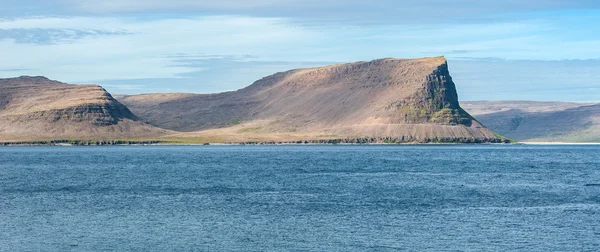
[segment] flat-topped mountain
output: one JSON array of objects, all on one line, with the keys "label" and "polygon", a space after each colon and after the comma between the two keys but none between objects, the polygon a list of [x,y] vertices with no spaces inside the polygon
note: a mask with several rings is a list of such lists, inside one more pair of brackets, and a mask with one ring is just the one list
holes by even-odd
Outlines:
[{"label": "flat-topped mountain", "polygon": [[479,123],[459,106],[456,89],[448,70],[447,61],[442,57],[416,59],[381,59],[372,61],[333,65],[322,67],[292,70],[265,77],[245,88],[236,91],[214,94],[186,94],[180,93],[125,96],[119,99],[137,115],[158,127],[185,132],[181,137],[216,135],[230,136],[234,139],[249,140],[286,134],[292,138],[296,135],[306,138],[331,138],[348,139],[361,138],[380,139],[375,141],[410,142],[414,141],[423,142],[437,141],[444,142],[500,142],[504,140]]},{"label": "flat-topped mountain", "polygon": [[517,101],[466,101],[461,103],[465,109],[475,116],[481,122],[496,132],[510,138],[521,141],[548,142],[600,142],[600,104],[586,103],[552,102]]},{"label": "flat-topped mountain", "polygon": [[146,124],[131,112],[128,108],[117,101],[101,87],[96,85],[72,85],[39,77],[22,76],[17,78],[0,79],[0,139],[8,140],[29,139],[69,139],[102,138],[133,137],[154,136],[165,133],[167,131]]}]

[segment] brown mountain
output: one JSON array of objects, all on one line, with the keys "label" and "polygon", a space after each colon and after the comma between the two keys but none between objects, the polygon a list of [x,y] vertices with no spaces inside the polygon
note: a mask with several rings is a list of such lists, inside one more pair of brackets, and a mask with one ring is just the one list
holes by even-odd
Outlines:
[{"label": "brown mountain", "polygon": [[465,109],[475,116],[480,121],[489,128],[502,135],[516,140],[528,142],[600,142],[600,104],[586,103],[551,102],[519,101],[466,101],[461,103]]},{"label": "brown mountain", "polygon": [[117,101],[101,87],[96,85],[72,85],[39,77],[22,76],[17,78],[0,79],[0,140],[63,139],[109,138],[154,136],[166,133],[166,131],[146,124],[136,116],[126,107]]},{"label": "brown mountain", "polygon": [[369,139],[369,141],[418,142],[440,141],[445,142],[499,142],[503,140],[474,119],[459,106],[455,85],[450,77],[446,60],[442,57],[415,59],[381,59],[368,62],[361,62],[287,71],[265,77],[245,88],[236,91],[214,94],[186,94],[180,93],[125,96],[118,99],[136,114],[156,126],[183,132],[176,137],[211,137],[217,141],[284,140],[321,139]]}]

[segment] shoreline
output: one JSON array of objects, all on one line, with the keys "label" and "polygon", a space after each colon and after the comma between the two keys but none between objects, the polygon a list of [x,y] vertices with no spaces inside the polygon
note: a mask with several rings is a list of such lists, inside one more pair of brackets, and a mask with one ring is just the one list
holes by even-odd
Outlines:
[{"label": "shoreline", "polygon": [[74,145],[42,144],[8,144],[4,145],[0,144],[0,147],[42,147],[46,146],[61,147],[87,147],[108,146],[106,147],[115,146],[366,146],[370,145],[375,146],[380,146],[384,145],[389,146],[398,146],[419,145],[423,146],[446,145],[518,145],[520,144],[506,143],[397,143],[393,144],[385,143],[367,143],[349,144],[345,143],[341,144],[316,143],[302,144],[295,144],[291,143],[287,144],[254,144],[232,143],[210,143],[208,144],[124,144],[102,145]]},{"label": "shoreline", "polygon": [[44,146],[67,147],[105,146],[326,146],[343,145],[341,146],[380,145],[392,146],[415,145],[429,146],[440,145],[524,145],[539,146],[562,145],[600,145],[600,143],[577,143],[555,142],[529,142],[507,143],[420,143],[417,142],[413,143],[153,143],[143,144],[139,143],[125,144],[88,144],[84,145],[74,144],[49,144],[27,143],[0,143],[0,147],[40,147]]},{"label": "shoreline", "polygon": [[517,144],[530,145],[600,145],[600,142],[517,142]]},{"label": "shoreline", "polygon": [[512,144],[516,143],[505,139],[481,139],[471,138],[435,139],[426,138],[424,139],[417,139],[413,138],[407,139],[402,139],[386,137],[364,137],[362,138],[343,138],[323,139],[301,140],[267,140],[245,141],[217,141],[213,142],[196,139],[176,139],[178,140],[156,138],[144,140],[136,139],[62,139],[7,141],[0,141],[0,146],[105,146],[152,145],[353,145],[376,144],[382,145],[423,144]]},{"label": "shoreline", "polygon": [[134,143],[126,144],[128,143],[112,144],[79,144],[57,143],[4,143],[0,142],[0,147],[25,147],[29,146],[33,147],[38,146],[48,146],[71,147],[100,146],[268,146],[302,146],[335,145],[343,145],[347,146],[354,145],[356,146],[361,145],[415,145],[518,145],[518,143],[493,143],[489,142],[473,143],[454,143],[450,142],[446,143],[427,143],[417,142],[395,143],[261,143],[188,143]]},{"label": "shoreline", "polygon": [[288,146],[295,145],[600,145],[600,142],[504,142],[482,141],[465,141],[443,142],[421,142],[417,141],[403,142],[362,141],[364,142],[349,141],[341,139],[330,139],[328,140],[314,140],[292,141],[264,141],[242,142],[200,142],[196,143],[190,142],[173,142],[161,140],[68,140],[51,140],[29,141],[14,141],[0,142],[0,147],[4,146],[8,147],[15,146],[62,146],[66,147],[77,146],[203,146],[207,145],[220,146],[243,146],[248,145],[252,146],[261,145],[284,145]]}]

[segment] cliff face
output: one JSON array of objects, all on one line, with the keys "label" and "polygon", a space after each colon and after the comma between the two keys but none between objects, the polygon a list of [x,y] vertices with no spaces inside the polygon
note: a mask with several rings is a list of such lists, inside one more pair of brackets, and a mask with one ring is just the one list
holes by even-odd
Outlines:
[{"label": "cliff face", "polygon": [[459,106],[457,91],[448,70],[448,64],[445,62],[435,68],[431,74],[427,75],[423,86],[417,89],[417,91],[406,99],[401,100],[393,106],[399,114],[398,123],[416,124],[421,123],[432,123],[444,125],[457,125],[461,124],[470,126],[474,119]]},{"label": "cliff face", "polygon": [[249,86],[238,91],[206,95],[184,94],[152,94],[124,97],[120,100],[139,116],[155,125],[170,129],[189,132],[210,130],[211,134],[261,134],[265,135],[286,132],[303,133],[309,136],[326,136],[343,139],[353,138],[384,139],[403,142],[418,141],[427,142],[431,141],[452,142],[459,141],[496,142],[504,141],[475,120],[459,106],[456,88],[449,73],[446,61],[443,57],[417,59],[381,59],[368,62],[360,62],[305,69],[299,69],[275,74],[261,79]]},{"label": "cliff face", "polygon": [[25,76],[17,78],[0,79],[0,135],[4,138],[90,138],[143,136],[158,134],[165,131],[148,125],[143,122],[126,107],[117,101],[101,87],[96,85],[72,85],[50,80],[44,77],[34,77]]}]

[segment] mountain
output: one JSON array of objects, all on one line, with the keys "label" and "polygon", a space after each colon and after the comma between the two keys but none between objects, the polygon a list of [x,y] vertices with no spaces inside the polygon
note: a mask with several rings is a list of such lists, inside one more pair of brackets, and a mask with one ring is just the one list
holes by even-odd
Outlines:
[{"label": "mountain", "polygon": [[500,142],[505,140],[483,126],[460,107],[455,86],[449,73],[445,57],[416,59],[381,59],[372,61],[333,65],[322,67],[292,70],[265,77],[240,90],[214,94],[188,94],[180,93],[135,95],[120,97],[119,101],[129,107],[134,113],[155,126],[182,132],[177,137],[187,138],[194,137],[219,139],[218,141],[242,141],[324,139],[355,139],[352,141],[389,142]]},{"label": "mountain", "polygon": [[101,87],[96,85],[72,85],[39,77],[22,76],[17,78],[0,79],[0,140],[63,139],[108,138],[157,136],[168,132],[146,124],[136,116],[125,106],[120,103]]},{"label": "mountain", "polygon": [[479,120],[483,124],[496,132],[502,135],[516,140],[528,142],[600,142],[600,104],[584,103],[550,102],[516,101],[466,101],[461,102],[462,106]]}]

